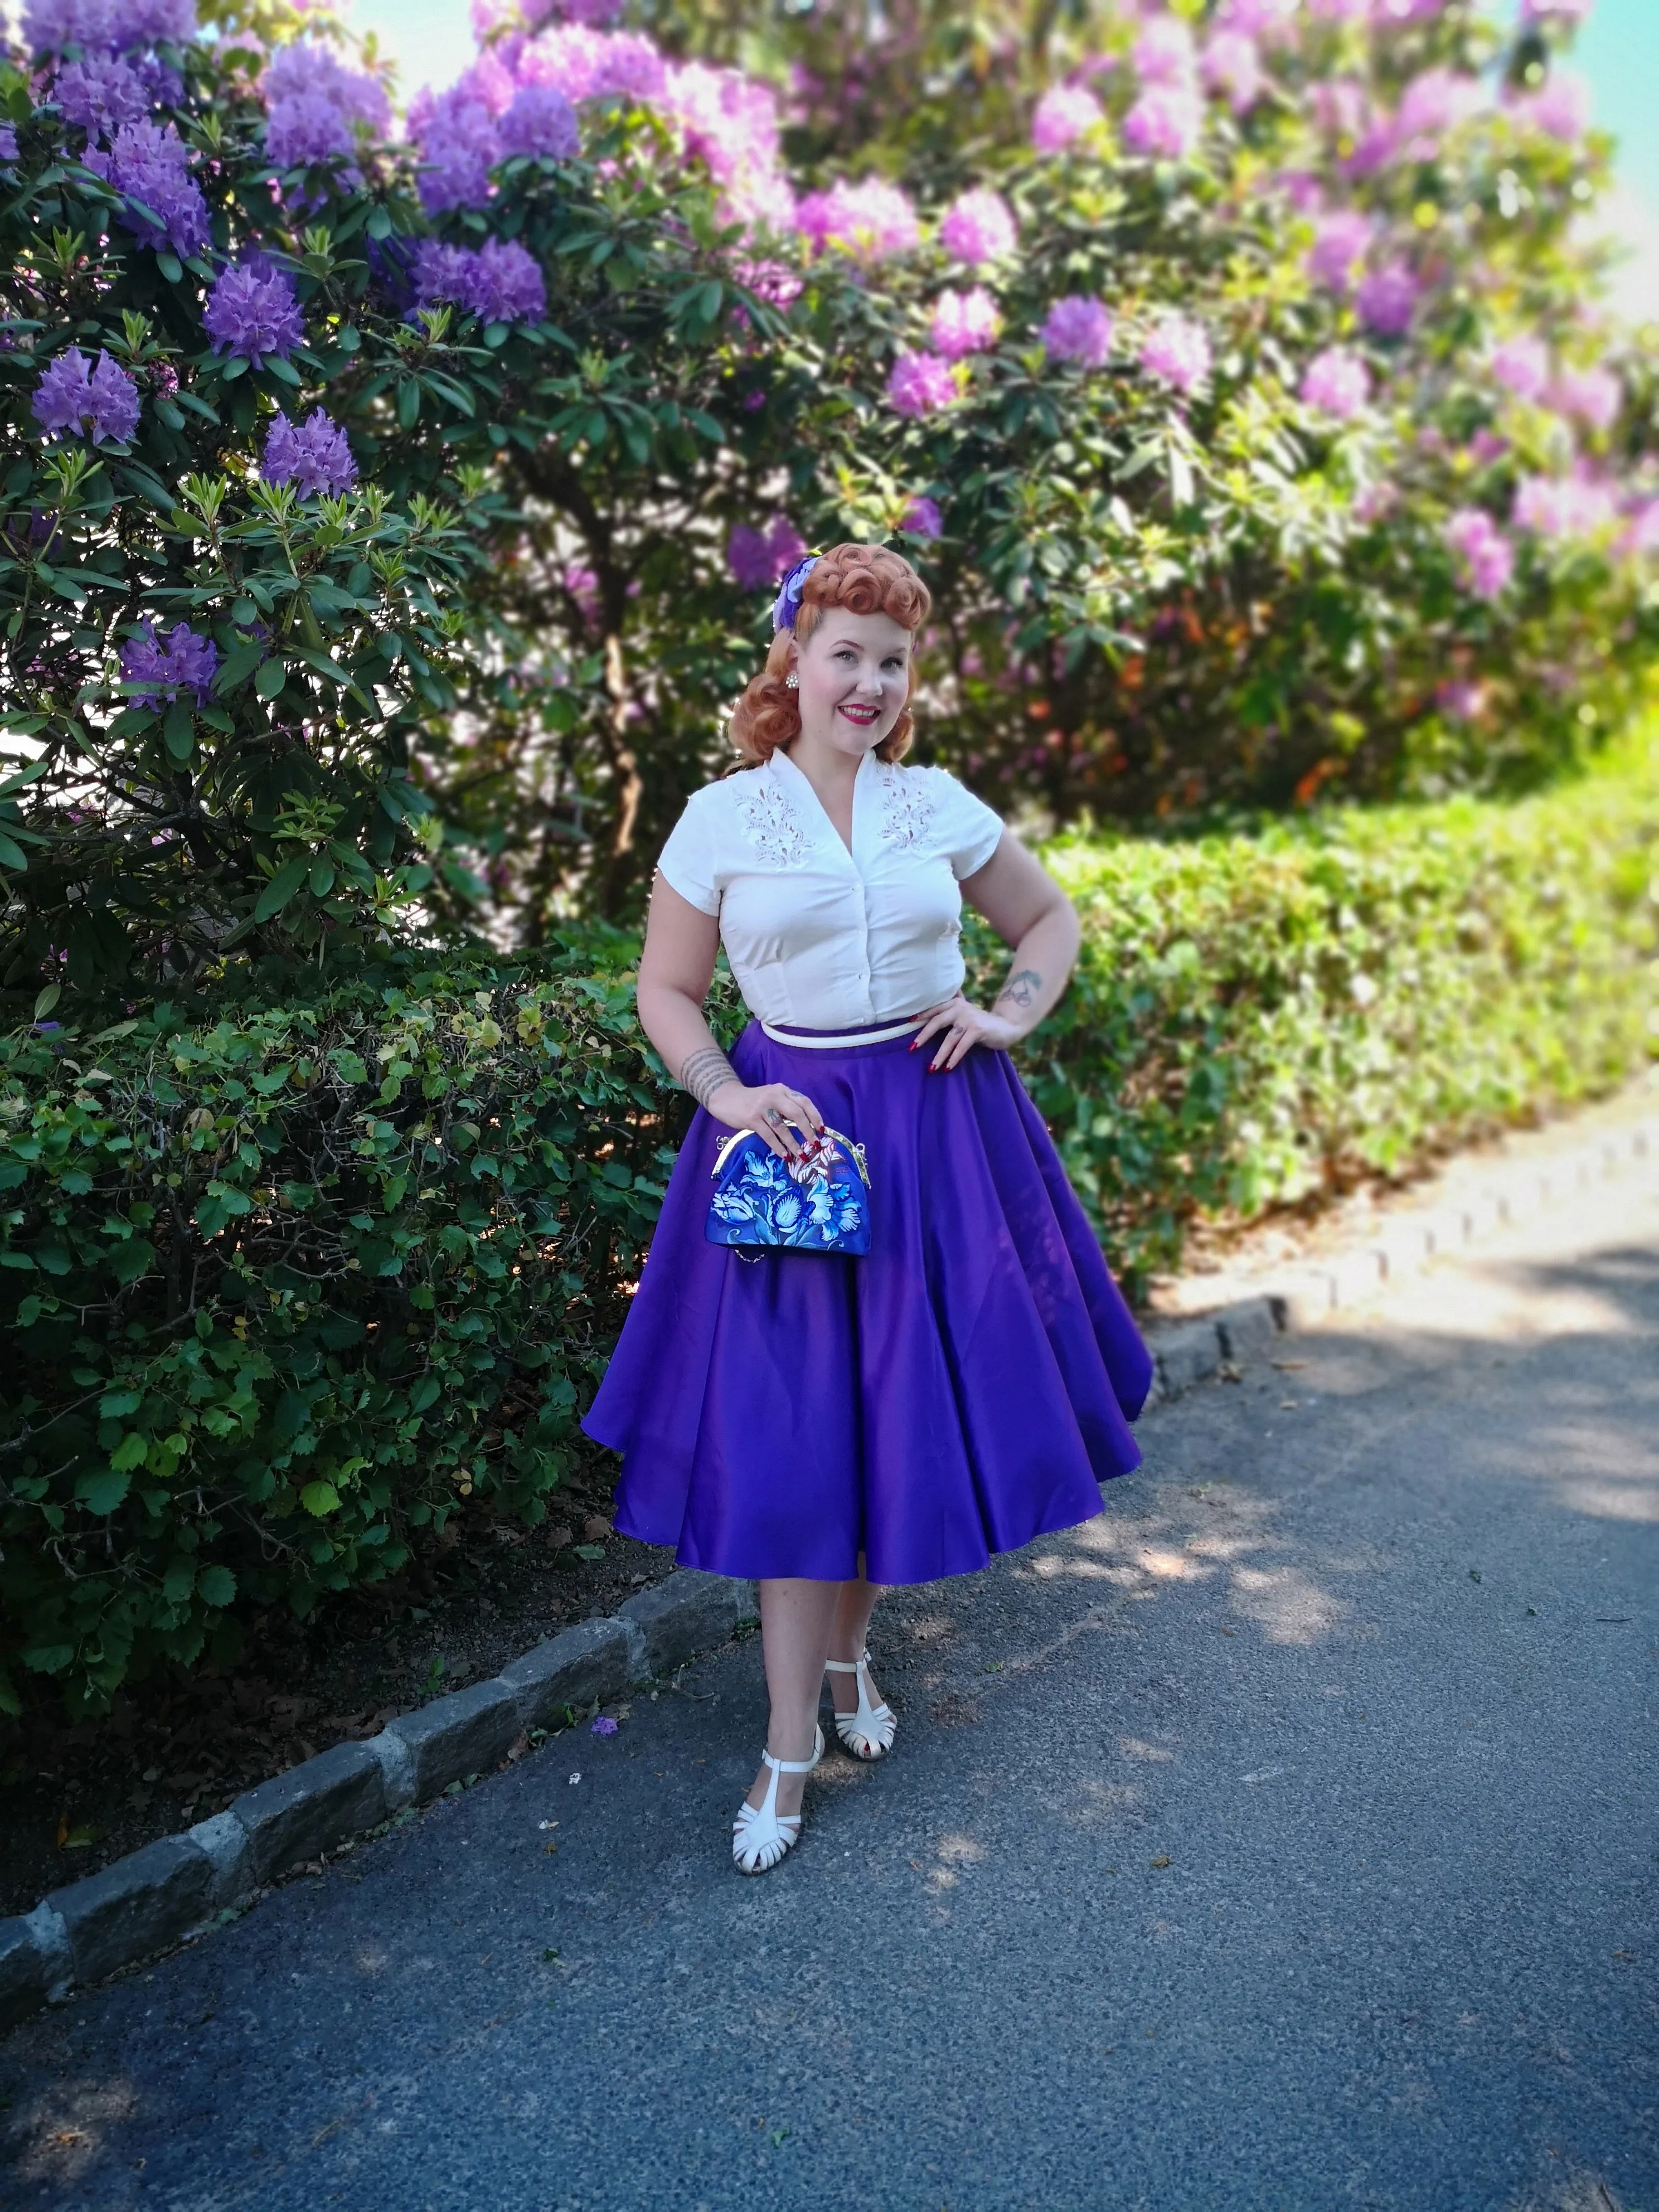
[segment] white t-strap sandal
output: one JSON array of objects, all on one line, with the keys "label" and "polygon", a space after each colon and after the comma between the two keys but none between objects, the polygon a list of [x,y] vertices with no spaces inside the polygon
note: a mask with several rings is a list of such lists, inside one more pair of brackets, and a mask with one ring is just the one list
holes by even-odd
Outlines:
[{"label": "white t-strap sandal", "polygon": [[896,1717],[885,1703],[872,1703],[870,1697],[869,1655],[866,1649],[855,1662],[826,1661],[827,1672],[855,1674],[859,1702],[854,1713],[835,1713],[835,1726],[842,1746],[854,1756],[867,1762],[880,1759],[890,1750],[896,1730]]},{"label": "white t-strap sandal", "polygon": [[816,1728],[813,1755],[807,1761],[793,1762],[777,1759],[767,1750],[763,1750],[763,1763],[771,1771],[767,1790],[758,1808],[744,1802],[733,1825],[732,1857],[738,1871],[746,1875],[761,1874],[775,1867],[799,1838],[800,1814],[781,1816],[776,1812],[778,1778],[783,1772],[806,1774],[813,1771],[821,1759],[825,1744],[821,1728]]}]

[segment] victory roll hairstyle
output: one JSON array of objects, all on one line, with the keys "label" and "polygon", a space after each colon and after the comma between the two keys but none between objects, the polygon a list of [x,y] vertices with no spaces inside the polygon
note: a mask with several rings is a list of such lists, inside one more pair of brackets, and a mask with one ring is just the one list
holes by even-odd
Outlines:
[{"label": "victory roll hairstyle", "polygon": [[[777,630],[763,672],[750,681],[732,714],[727,735],[745,764],[758,765],[799,735],[801,726],[795,694],[786,686],[792,639],[804,647],[824,614],[838,608],[857,615],[884,613],[915,635],[928,617],[932,599],[925,584],[902,555],[880,547],[848,542],[832,548],[816,561],[805,578],[793,627]],[[901,758],[912,741],[913,721],[908,703],[890,734],[875,749],[879,758],[890,763]],[[908,681],[915,690],[914,662]]]}]

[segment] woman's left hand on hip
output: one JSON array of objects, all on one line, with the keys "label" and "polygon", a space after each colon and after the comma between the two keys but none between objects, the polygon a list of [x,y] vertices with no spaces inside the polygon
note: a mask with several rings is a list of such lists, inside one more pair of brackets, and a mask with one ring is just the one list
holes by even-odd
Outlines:
[{"label": "woman's left hand on hip", "polygon": [[938,1041],[928,1072],[949,1071],[959,1066],[974,1045],[981,1044],[992,1049],[1009,1049],[1023,1034],[1006,1018],[975,1006],[959,994],[945,1005],[928,1012],[909,1048],[914,1052],[937,1037]]}]

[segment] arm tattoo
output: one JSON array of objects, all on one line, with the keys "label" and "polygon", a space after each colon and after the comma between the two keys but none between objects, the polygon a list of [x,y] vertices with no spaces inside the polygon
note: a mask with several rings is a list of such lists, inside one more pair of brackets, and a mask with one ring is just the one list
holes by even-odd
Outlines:
[{"label": "arm tattoo", "polygon": [[707,1108],[709,1099],[727,1082],[739,1080],[725,1052],[713,1045],[695,1050],[684,1062],[679,1074],[680,1086],[696,1098],[700,1105]]},{"label": "arm tattoo", "polygon": [[1012,975],[999,995],[1000,999],[1010,1001],[1023,1010],[1030,1008],[1042,988],[1042,978],[1036,971],[1025,968]]}]

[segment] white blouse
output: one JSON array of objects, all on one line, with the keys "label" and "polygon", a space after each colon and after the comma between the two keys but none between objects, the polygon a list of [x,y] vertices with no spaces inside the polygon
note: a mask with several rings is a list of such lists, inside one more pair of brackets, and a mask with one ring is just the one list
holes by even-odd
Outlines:
[{"label": "white blouse", "polygon": [[963,982],[959,882],[990,860],[1004,830],[1000,817],[942,769],[884,764],[871,750],[861,761],[855,778],[850,852],[802,772],[784,752],[693,793],[662,851],[658,866],[671,887],[705,914],[719,915],[721,939],[744,1000],[759,1019],[812,1029],[839,1030],[895,1022],[946,1001]]}]

